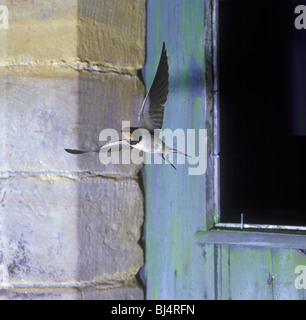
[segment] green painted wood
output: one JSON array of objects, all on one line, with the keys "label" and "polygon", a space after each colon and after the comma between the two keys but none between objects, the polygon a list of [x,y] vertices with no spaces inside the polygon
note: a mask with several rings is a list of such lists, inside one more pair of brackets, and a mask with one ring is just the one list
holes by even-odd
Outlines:
[{"label": "green painted wood", "polygon": [[210,243],[235,244],[253,246],[270,247],[287,248],[302,249],[306,249],[306,237],[305,233],[285,233],[267,232],[243,231],[235,230],[237,231],[227,230],[218,230],[201,231],[196,232],[196,239],[199,244]]},{"label": "green painted wood", "polygon": [[294,284],[297,276],[294,269],[299,265],[305,265],[305,254],[300,250],[244,246],[223,244],[205,244],[203,247],[203,258],[205,262],[204,270],[205,276],[204,299],[228,300],[305,300],[305,290],[296,288]]},{"label": "green painted wood", "polygon": [[[168,165],[145,165],[143,171],[143,177],[145,192],[145,251],[146,299],[204,299],[205,276],[204,272],[205,262],[202,255],[202,248],[196,244],[194,237],[197,230],[205,227],[205,175],[197,176],[188,175],[188,165],[177,165],[177,171]],[[168,98],[165,109],[164,127],[173,130],[177,128],[188,129],[205,129],[204,81],[204,25],[203,0],[194,0],[190,1],[180,0],[147,0],[147,62],[145,68],[144,78],[148,89],[154,76],[157,66],[163,41],[165,41],[169,60],[170,84]]]},{"label": "green painted wood", "polygon": [[294,284],[295,280],[298,275],[294,272],[297,265],[305,265],[305,254],[297,250],[270,248],[238,246],[232,245],[218,245],[218,253],[216,269],[218,269],[217,278],[217,299],[228,300],[226,299],[241,300],[301,300],[305,299],[305,290],[301,289],[296,289]]},{"label": "green painted wood", "polygon": [[[145,165],[142,171],[145,191],[145,209],[146,213],[144,233],[145,245],[145,261],[146,299],[305,299],[305,290],[295,288],[294,283],[297,276],[294,272],[297,265],[306,265],[305,254],[300,250],[277,248],[270,245],[277,240],[272,236],[267,240],[263,234],[259,235],[261,246],[257,246],[252,237],[237,245],[239,239],[233,240],[233,234],[228,232],[227,237],[215,239],[214,244],[207,241],[199,241],[199,237],[208,235],[197,231],[206,229],[206,193],[205,176],[189,176],[187,166],[179,165],[177,172],[167,165]],[[204,75],[205,69],[203,36],[204,32],[204,0],[147,0],[147,60],[144,77],[148,90],[156,70],[163,41],[165,41],[169,57],[170,77],[170,88],[169,97],[166,105],[164,126],[172,129],[205,128],[205,90]],[[282,241],[288,241],[282,237]]]}]

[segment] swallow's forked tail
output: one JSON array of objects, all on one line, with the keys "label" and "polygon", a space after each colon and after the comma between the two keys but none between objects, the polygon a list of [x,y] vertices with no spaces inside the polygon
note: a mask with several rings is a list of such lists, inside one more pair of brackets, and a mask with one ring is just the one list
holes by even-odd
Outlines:
[{"label": "swallow's forked tail", "polygon": [[69,149],[65,149],[66,152],[73,154],[83,154],[93,152],[99,152],[102,147],[98,147],[98,148],[92,150],[88,150],[82,151],[84,150]]}]

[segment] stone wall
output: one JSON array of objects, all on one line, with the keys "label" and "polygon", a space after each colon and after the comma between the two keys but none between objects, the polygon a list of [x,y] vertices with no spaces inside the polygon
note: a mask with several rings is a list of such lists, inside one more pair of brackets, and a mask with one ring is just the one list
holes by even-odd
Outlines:
[{"label": "stone wall", "polygon": [[13,0],[0,2],[9,8],[9,30],[0,29],[0,299],[143,299],[143,292],[135,277],[143,263],[143,251],[139,244],[140,232],[143,221],[143,196],[139,187],[138,172],[141,166],[131,165],[101,165],[98,154],[89,154],[77,156],[66,153],[64,148],[93,148],[100,144],[99,133],[103,128],[113,128],[120,131],[122,120],[135,120],[145,92],[143,84],[137,76],[137,71],[143,66],[145,58],[145,0]]}]

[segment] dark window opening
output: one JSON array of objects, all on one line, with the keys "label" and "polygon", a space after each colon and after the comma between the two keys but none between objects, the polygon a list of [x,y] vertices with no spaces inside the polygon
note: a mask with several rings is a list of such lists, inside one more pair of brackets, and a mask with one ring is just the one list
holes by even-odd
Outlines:
[{"label": "dark window opening", "polygon": [[258,0],[254,1],[236,0],[219,0],[219,39],[218,56],[220,111],[220,178],[221,222],[240,222],[240,213],[244,213],[244,223],[250,223],[306,226],[306,219],[306,30],[295,30],[294,21],[297,16],[294,12],[295,7],[302,2],[298,0]]}]

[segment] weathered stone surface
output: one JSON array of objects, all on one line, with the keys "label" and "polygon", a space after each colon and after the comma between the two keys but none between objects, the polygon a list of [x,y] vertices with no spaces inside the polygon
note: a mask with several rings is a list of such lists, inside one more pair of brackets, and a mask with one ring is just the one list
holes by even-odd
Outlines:
[{"label": "weathered stone surface", "polygon": [[79,155],[72,155],[65,152],[64,148],[79,149],[92,149],[106,142],[99,142],[99,136],[102,129],[111,128],[115,129],[120,133],[122,120],[133,120],[132,124],[136,122],[137,117],[144,95],[143,85],[136,76],[99,73],[79,72],[68,70],[58,71],[54,68],[7,67],[1,69],[2,73],[0,80],[0,173],[18,171],[25,172],[37,172],[48,171],[51,175],[55,172],[95,172],[114,175],[135,175],[141,166],[132,164],[124,165],[101,165],[98,153]]},{"label": "weathered stone surface", "polygon": [[11,62],[32,62],[54,60],[77,60],[77,45],[78,41],[77,30],[77,0],[58,1],[54,0],[36,0],[28,1],[13,0],[1,2],[9,8],[9,29],[0,33],[0,42],[2,49],[0,52],[0,61]]},{"label": "weathered stone surface", "polygon": [[145,7],[146,0],[119,0],[105,1],[94,0],[90,1],[80,1],[78,8],[78,55],[81,60],[86,60],[112,67],[112,66],[130,69],[139,69],[144,65],[145,31],[145,18],[146,14]]},{"label": "weathered stone surface", "polygon": [[65,179],[56,177],[48,178],[43,176],[32,178],[11,178],[0,181],[0,253],[0,282],[3,286],[51,283],[81,283],[92,282],[113,284],[134,278],[143,262],[143,255],[142,250],[138,244],[143,217],[142,195],[139,189],[137,181],[130,179],[117,181],[113,179],[89,178],[79,180]]},{"label": "weathered stone surface", "polygon": [[110,67],[136,70],[143,66],[145,57],[144,51],[145,45],[145,0],[69,0],[65,1],[51,0],[36,0],[28,1],[8,0],[0,3],[8,6],[9,12],[9,29],[0,31],[0,62],[11,62],[15,63],[26,62],[34,63],[39,62],[84,60]]},{"label": "weathered stone surface", "polygon": [[109,288],[104,288],[92,286],[93,287],[79,288],[31,288],[23,289],[25,288],[13,289],[0,289],[0,300],[143,300],[143,290],[135,284],[132,283],[128,286]]},{"label": "weathered stone surface", "polygon": [[142,165],[101,165],[98,153],[77,156],[66,153],[64,148],[91,149],[105,143],[98,140],[102,129],[111,128],[121,132],[121,120],[131,120],[134,125],[144,96],[144,87],[135,72],[143,66],[145,55],[145,0],[43,0],[8,0],[1,2],[9,8],[9,29],[0,31],[0,268],[0,299],[143,299],[143,291],[137,284],[135,276],[143,263],[143,252],[138,243],[143,217],[143,200],[136,176]]},{"label": "weathered stone surface", "polygon": [[105,300],[141,300],[144,298],[143,289],[138,286],[134,284],[135,285],[126,286],[115,288],[110,288],[106,290],[104,290],[100,288],[95,287],[83,289],[81,292],[82,296],[82,299],[87,300],[94,300],[98,299]]}]

